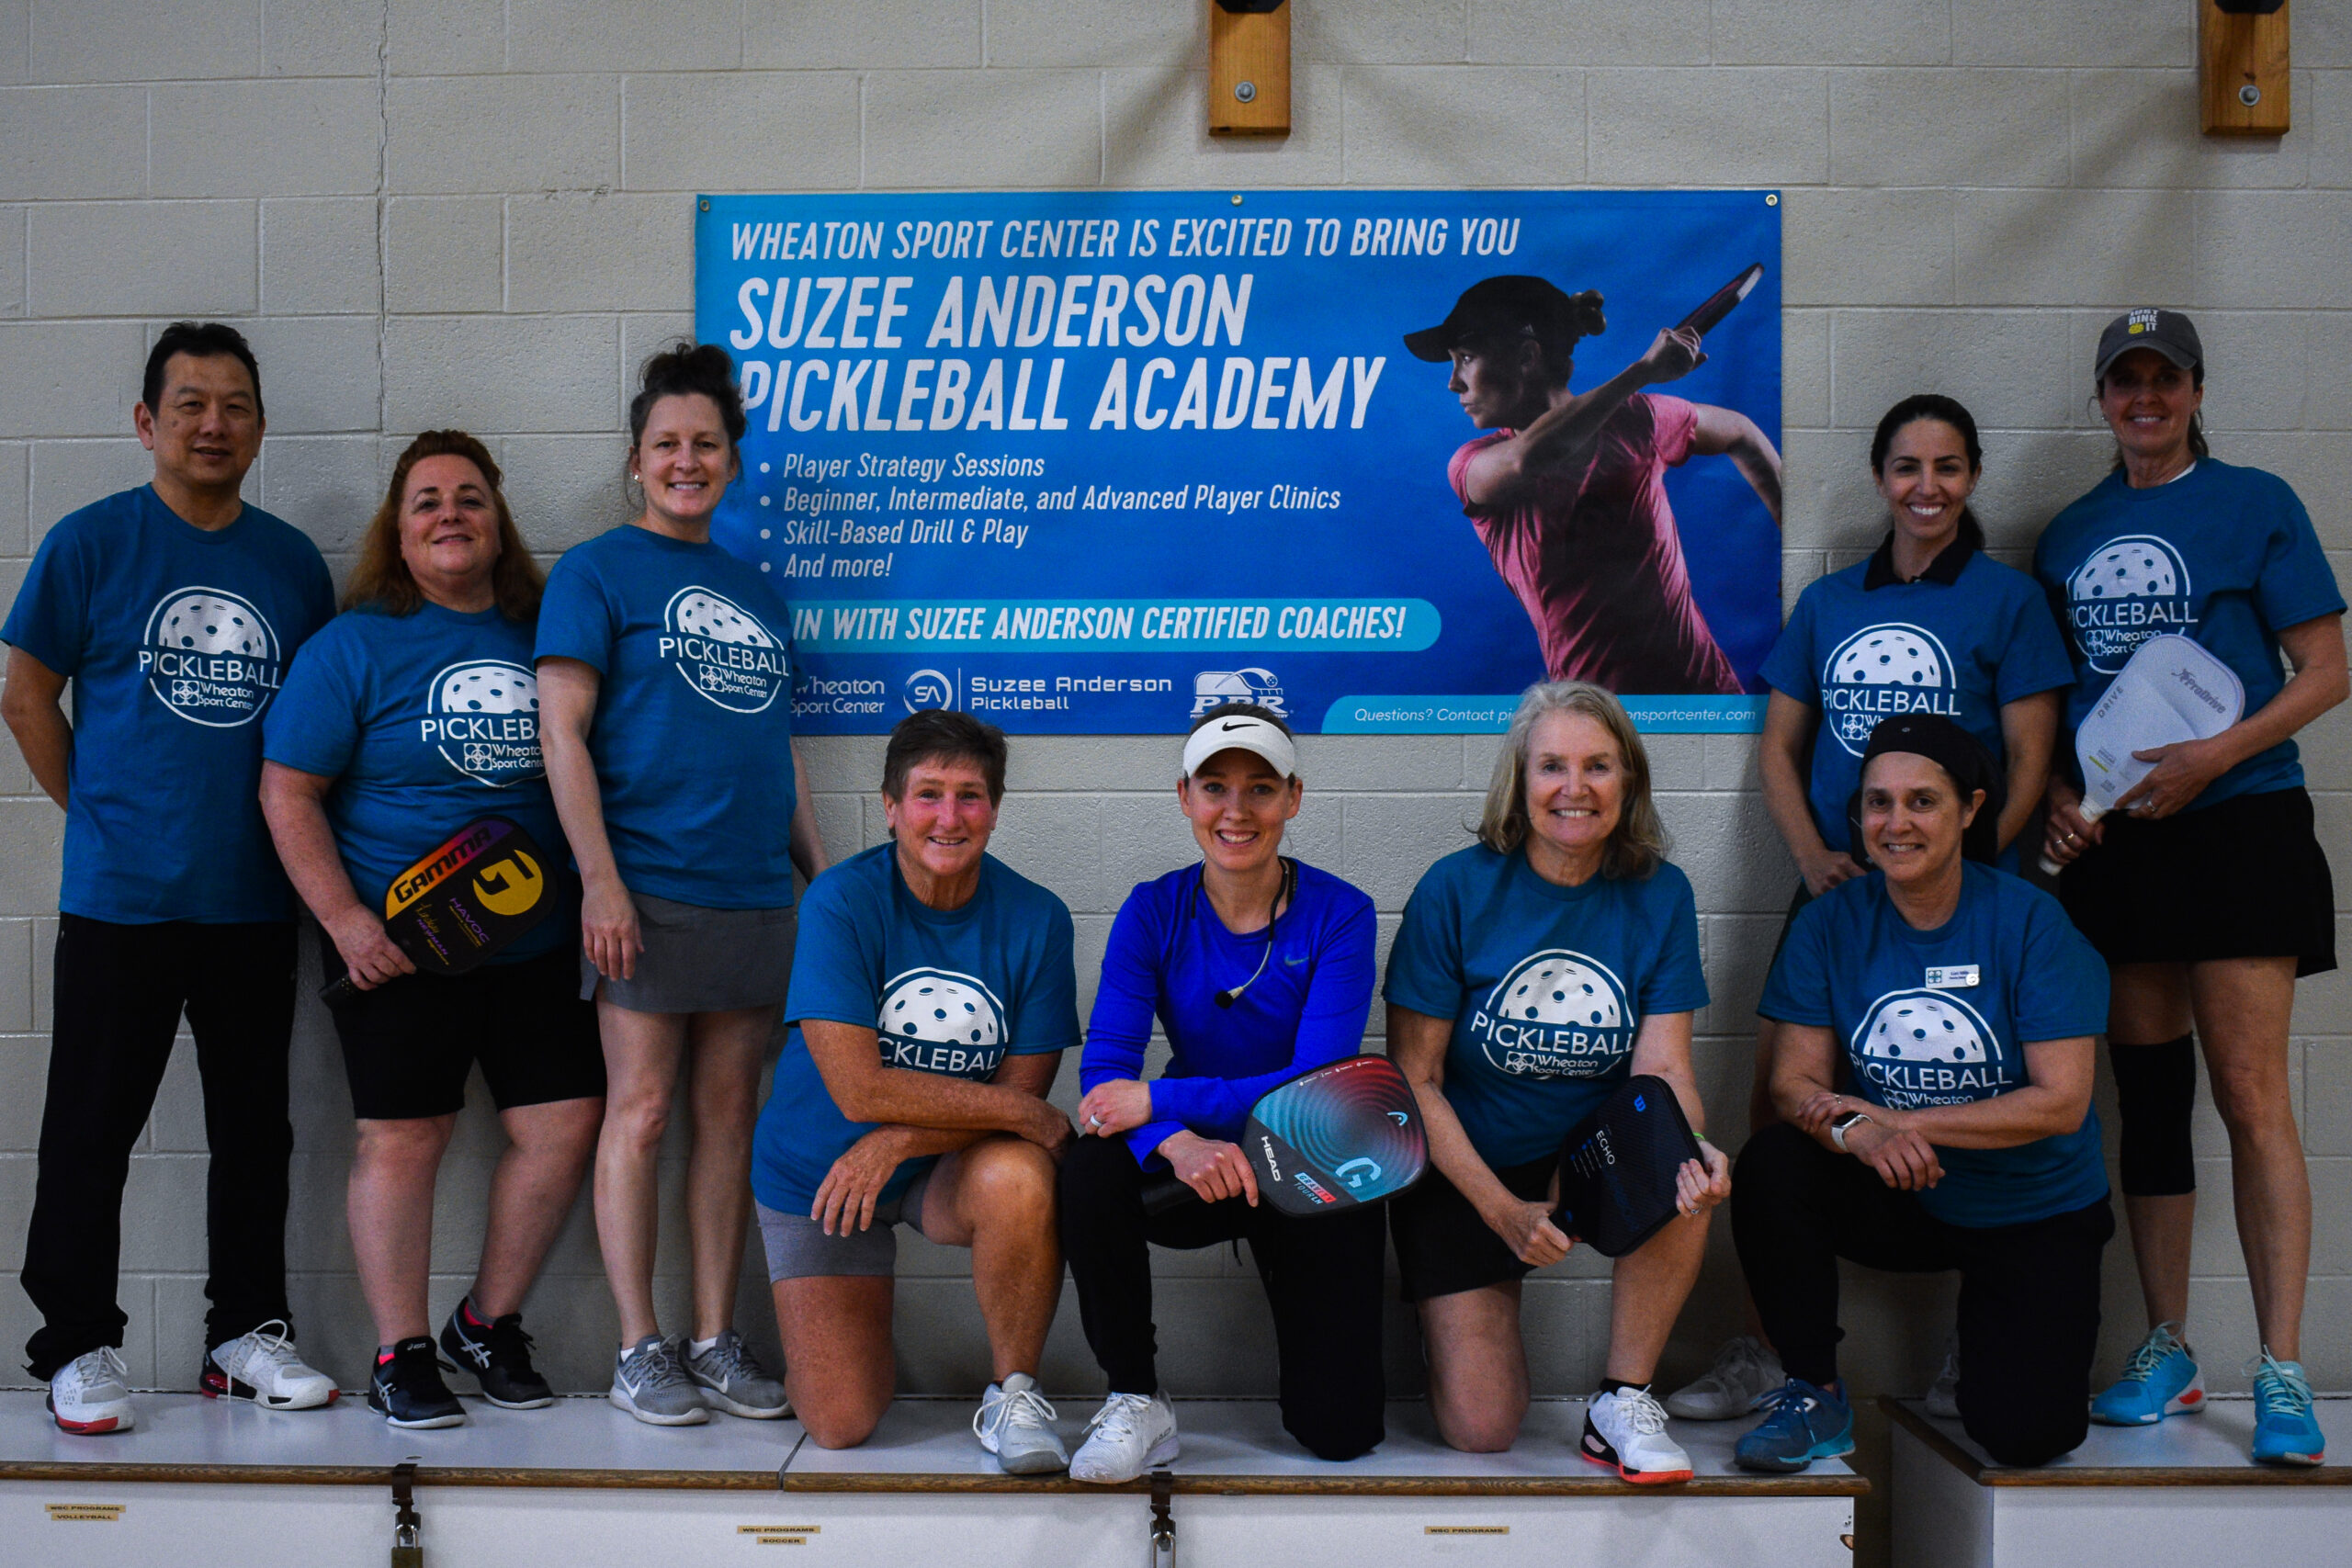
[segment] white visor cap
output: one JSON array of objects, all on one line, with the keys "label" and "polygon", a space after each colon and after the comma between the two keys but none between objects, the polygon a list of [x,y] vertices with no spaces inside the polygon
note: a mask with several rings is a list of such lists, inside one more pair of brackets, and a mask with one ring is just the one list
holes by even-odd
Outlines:
[{"label": "white visor cap", "polygon": [[1249,751],[1265,760],[1284,779],[1297,776],[1295,748],[1291,738],[1274,724],[1254,716],[1241,715],[1216,719],[1191,733],[1182,754],[1183,777],[1190,778],[1212,757],[1221,751],[1236,749]]}]

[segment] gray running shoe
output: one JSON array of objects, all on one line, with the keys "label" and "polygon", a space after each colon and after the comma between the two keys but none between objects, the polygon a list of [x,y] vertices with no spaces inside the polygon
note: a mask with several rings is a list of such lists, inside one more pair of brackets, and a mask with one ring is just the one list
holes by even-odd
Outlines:
[{"label": "gray running shoe", "polygon": [[1755,1337],[1743,1336],[1725,1342],[1708,1373],[1671,1393],[1663,1403],[1669,1416],[1690,1420],[1722,1420],[1737,1418],[1759,1409],[1782,1387],[1786,1377],[1776,1352]]},{"label": "gray running shoe", "polygon": [[682,1364],[674,1342],[651,1334],[619,1353],[608,1398],[640,1421],[659,1426],[681,1426],[705,1423],[709,1416],[701,1393]]},{"label": "gray running shoe", "polygon": [[972,1427],[985,1450],[997,1455],[1001,1471],[1012,1474],[1056,1473],[1068,1468],[1069,1461],[1067,1450],[1050,1424],[1058,1413],[1037,1392],[1036,1379],[1027,1373],[1012,1373],[986,1388]]},{"label": "gray running shoe", "polygon": [[1961,1416],[1957,1400],[1957,1387],[1960,1376],[1960,1353],[1955,1331],[1948,1339],[1945,1358],[1941,1371],[1924,1397],[1923,1409],[1928,1416],[1945,1419],[1957,1419]]},{"label": "gray running shoe", "polygon": [[709,1348],[697,1354],[690,1353],[685,1359],[685,1371],[698,1389],[702,1401],[709,1407],[750,1419],[776,1419],[790,1414],[782,1383],[761,1366],[739,1334],[730,1327],[723,1330]]}]

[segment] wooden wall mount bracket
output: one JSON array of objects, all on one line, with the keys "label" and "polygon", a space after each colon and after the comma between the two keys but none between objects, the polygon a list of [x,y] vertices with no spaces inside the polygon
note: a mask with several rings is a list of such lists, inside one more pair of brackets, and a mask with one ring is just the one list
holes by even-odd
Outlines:
[{"label": "wooden wall mount bracket", "polygon": [[2283,0],[2199,0],[2199,60],[2201,129],[2208,135],[2239,137],[2278,137],[2291,130],[2290,6]]},{"label": "wooden wall mount bracket", "polygon": [[1289,135],[1291,125],[1291,1],[1234,0],[1235,5],[1250,7],[1238,10],[1222,0],[1209,0],[1208,130],[1213,136],[1278,137]]}]

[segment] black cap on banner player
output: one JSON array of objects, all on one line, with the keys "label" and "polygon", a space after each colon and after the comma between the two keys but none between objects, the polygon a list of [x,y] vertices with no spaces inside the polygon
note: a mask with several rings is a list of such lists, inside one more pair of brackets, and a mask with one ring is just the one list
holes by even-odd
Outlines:
[{"label": "black cap on banner player", "polygon": [[1436,326],[1406,334],[1403,340],[1411,355],[1427,362],[1445,362],[1454,348],[1474,339],[1525,333],[1545,343],[1589,334],[1589,328],[1578,324],[1579,310],[1571,297],[1548,280],[1534,276],[1507,275],[1484,278],[1464,291],[1446,318]]}]

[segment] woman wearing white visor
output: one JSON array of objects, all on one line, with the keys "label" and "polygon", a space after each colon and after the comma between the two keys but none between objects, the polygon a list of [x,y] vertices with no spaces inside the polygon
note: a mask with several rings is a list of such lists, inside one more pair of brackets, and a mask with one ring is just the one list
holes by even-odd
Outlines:
[{"label": "woman wearing white visor", "polygon": [[[1292,1075],[1359,1053],[1375,978],[1374,904],[1350,883],[1280,854],[1282,834],[1302,802],[1292,736],[1278,716],[1257,704],[1231,703],[1200,717],[1186,746],[1177,795],[1204,858],[1133,889],[1114,923],[1081,1063],[1080,1134],[1060,1168],[1062,1240],[1088,1338],[1111,1389],[1069,1472],[1078,1481],[1122,1483],[1178,1457],[1175,1418],[1157,1379],[1148,1244],[1190,1249],[1248,1237],[1275,1318],[1283,1426],[1318,1458],[1341,1461],[1369,1451],[1385,1435],[1381,1334],[1382,1216],[1375,1207],[1305,1220],[1285,1218],[1263,1202],[1237,1139],[1257,1098]],[[1144,1210],[1145,1188],[1171,1171],[1202,1199],[1154,1216]],[[1174,1052],[1164,1074],[1148,1083],[1141,1073],[1156,1016]]]}]

